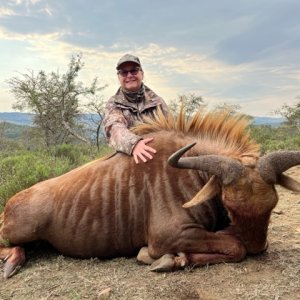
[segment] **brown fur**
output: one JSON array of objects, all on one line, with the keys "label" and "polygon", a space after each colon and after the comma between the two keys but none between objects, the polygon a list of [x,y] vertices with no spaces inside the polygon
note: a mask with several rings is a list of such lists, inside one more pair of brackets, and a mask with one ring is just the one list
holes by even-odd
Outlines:
[{"label": "brown fur", "polygon": [[204,111],[200,111],[188,120],[183,109],[181,110],[179,116],[175,117],[171,112],[167,118],[159,111],[154,118],[146,118],[144,123],[140,124],[133,129],[134,132],[141,135],[162,131],[173,131],[179,134],[191,137],[198,142],[206,145],[210,148],[215,147],[219,150],[212,151],[224,155],[241,160],[245,157],[249,157],[258,158],[260,147],[254,140],[252,140],[247,130],[249,123],[249,119],[246,115],[238,114],[233,115],[227,111],[214,111],[206,113]]},{"label": "brown fur", "polygon": [[[132,130],[137,133],[146,137],[155,137],[151,144],[157,151],[153,160],[145,164],[135,164],[132,157],[119,153],[94,161],[58,177],[37,184],[17,194],[8,201],[3,214],[4,220],[0,230],[0,240],[7,240],[15,245],[41,239],[47,241],[64,254],[82,257],[112,257],[120,255],[133,255],[143,246],[148,245],[151,258],[158,258],[166,253],[189,253],[188,258],[174,260],[174,267],[183,266],[187,263],[200,265],[225,261],[240,261],[248,252],[255,253],[265,249],[267,224],[270,213],[278,200],[273,186],[263,182],[255,168],[255,164],[259,157],[259,147],[249,136],[247,129],[248,122],[245,117],[224,112],[198,113],[187,121],[183,110],[176,119],[171,113],[166,119],[160,111],[154,119],[149,119]],[[185,209],[181,206],[194,197],[209,180],[210,175],[199,170],[183,170],[173,168],[167,165],[167,159],[174,151],[196,140],[196,146],[187,153],[191,156],[211,154],[227,156],[238,160],[245,165],[245,172],[239,180],[227,186],[218,185],[219,192],[212,198],[197,207]],[[10,276],[15,268],[23,264],[25,259],[20,248],[8,248],[3,243],[0,247],[0,258],[6,260],[4,272]],[[250,230],[245,224],[258,219],[259,228],[264,232]],[[230,213],[232,223],[229,228],[228,219],[221,200]]]}]

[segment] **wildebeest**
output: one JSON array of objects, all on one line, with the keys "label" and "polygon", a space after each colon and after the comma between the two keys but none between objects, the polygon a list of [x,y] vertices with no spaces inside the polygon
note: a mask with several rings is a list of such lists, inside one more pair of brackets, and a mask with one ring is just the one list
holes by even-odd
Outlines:
[{"label": "wildebeest", "polygon": [[[133,159],[121,153],[94,161],[58,177],[44,181],[16,194],[7,203],[1,216],[0,243],[0,257],[4,262],[4,278],[12,276],[25,262],[25,255],[22,245],[35,240],[46,240],[63,254],[78,257],[110,257],[135,255],[141,248],[145,250],[140,252],[139,260],[145,263],[154,261],[152,270],[171,270],[189,265],[200,265],[223,262],[235,262],[243,259],[247,253],[259,253],[267,248],[267,230],[271,212],[279,199],[273,185],[278,184],[295,191],[300,191],[300,184],[282,173],[286,170],[300,163],[300,152],[276,152],[259,158],[259,147],[249,136],[246,129],[248,123],[244,118],[226,113],[198,113],[188,121],[182,111],[176,119],[171,114],[166,118],[160,113],[153,119],[149,120],[133,129],[140,135],[154,137],[152,146],[158,151],[153,160],[145,164],[135,164]],[[196,141],[195,147],[186,146]],[[180,158],[188,150],[185,156],[191,156]]]}]

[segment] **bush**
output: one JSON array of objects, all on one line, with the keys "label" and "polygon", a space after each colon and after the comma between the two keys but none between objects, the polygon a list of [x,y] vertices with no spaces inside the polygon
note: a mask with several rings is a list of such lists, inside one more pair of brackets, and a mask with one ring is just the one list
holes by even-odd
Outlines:
[{"label": "bush", "polygon": [[19,141],[15,141],[11,139],[6,139],[8,138],[1,137],[0,140],[0,152],[12,152],[17,150],[21,150],[23,148]]},{"label": "bush", "polygon": [[49,151],[45,149],[41,151],[31,151],[15,149],[15,151],[0,151],[0,211],[1,211],[7,200],[16,193],[33,185],[38,182],[61,175],[74,168],[90,161],[96,157],[100,157],[113,151],[106,145],[102,147],[100,153],[97,154],[91,153],[91,149],[85,146],[79,145],[63,144],[54,147]]},{"label": "bush", "polygon": [[72,165],[77,165],[81,161],[81,157],[82,155],[78,147],[74,147],[74,145],[67,144],[63,144],[54,148],[54,155],[55,157],[68,159]]},{"label": "bush", "polygon": [[299,133],[296,128],[288,126],[273,127],[268,125],[262,125],[260,126],[251,126],[250,130],[251,135],[254,140],[261,145],[262,153],[273,151],[282,150],[296,150],[300,149],[300,138]]},{"label": "bush", "polygon": [[68,159],[58,158],[54,158],[43,153],[34,153],[23,151],[20,153],[16,153],[11,156],[7,156],[7,154],[2,154],[0,157],[0,207],[4,205],[7,199],[19,191],[29,187],[36,183],[46,179],[60,175],[71,169]]}]

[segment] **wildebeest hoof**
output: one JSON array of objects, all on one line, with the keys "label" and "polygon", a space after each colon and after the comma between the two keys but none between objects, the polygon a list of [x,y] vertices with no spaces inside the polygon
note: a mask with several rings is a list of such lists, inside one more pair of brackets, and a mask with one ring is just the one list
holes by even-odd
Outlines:
[{"label": "wildebeest hoof", "polygon": [[17,273],[18,270],[22,267],[25,262],[25,255],[24,250],[20,247],[13,247],[10,252],[4,260],[4,273],[3,275],[5,279],[12,277],[13,275]]},{"label": "wildebeest hoof", "polygon": [[162,272],[168,272],[173,270],[175,265],[175,256],[171,254],[165,254],[160,258],[152,263],[150,269],[151,271]]},{"label": "wildebeest hoof", "polygon": [[12,264],[8,261],[7,260],[4,264],[4,273],[3,275],[4,279],[7,279],[11,277],[16,274],[21,267],[21,265],[17,265],[17,266],[13,264]]}]

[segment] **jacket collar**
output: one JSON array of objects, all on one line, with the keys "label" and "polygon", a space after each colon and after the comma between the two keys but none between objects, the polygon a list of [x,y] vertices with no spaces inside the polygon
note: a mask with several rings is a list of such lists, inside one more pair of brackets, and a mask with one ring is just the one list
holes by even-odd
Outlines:
[{"label": "jacket collar", "polygon": [[[149,88],[145,85],[144,84],[145,92],[144,107],[147,108],[160,104],[159,97]],[[125,107],[130,107],[136,109],[137,107],[137,103],[135,102],[128,101],[125,96],[121,88],[120,87],[114,97],[114,102],[119,105]]]}]

